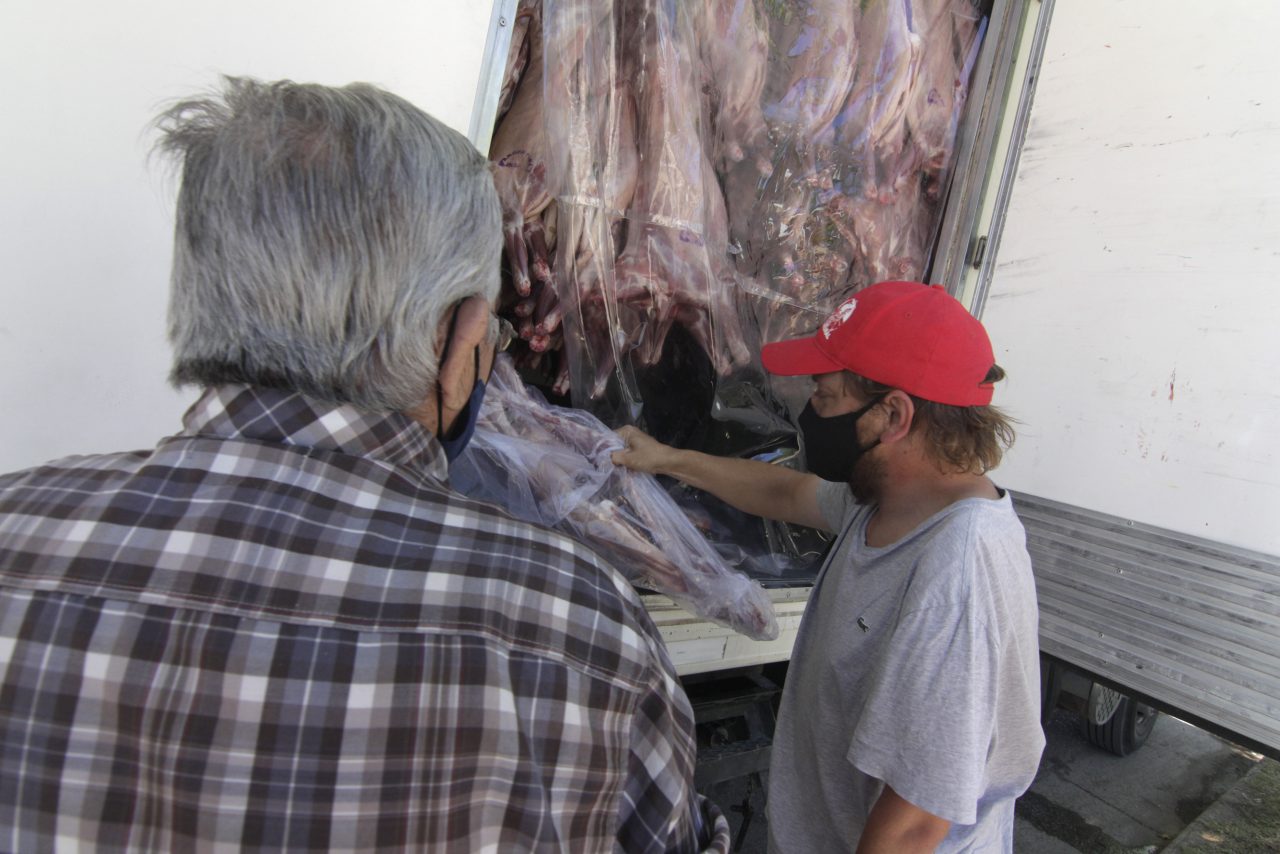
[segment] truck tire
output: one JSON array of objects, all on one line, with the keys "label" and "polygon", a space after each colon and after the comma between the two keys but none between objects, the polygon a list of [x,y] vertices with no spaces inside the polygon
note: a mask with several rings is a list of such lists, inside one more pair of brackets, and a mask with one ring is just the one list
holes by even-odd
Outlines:
[{"label": "truck tire", "polygon": [[1085,721],[1086,735],[1091,744],[1108,751],[1118,756],[1127,756],[1141,747],[1148,739],[1159,714],[1158,710],[1125,695],[1109,719],[1100,725]]}]

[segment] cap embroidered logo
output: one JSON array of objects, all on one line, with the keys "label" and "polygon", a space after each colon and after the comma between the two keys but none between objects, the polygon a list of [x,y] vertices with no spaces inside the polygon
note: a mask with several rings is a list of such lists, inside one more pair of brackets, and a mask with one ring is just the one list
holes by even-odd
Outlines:
[{"label": "cap embroidered logo", "polygon": [[821,328],[823,336],[828,339],[852,316],[857,305],[857,298],[851,297],[841,304],[823,324]]}]

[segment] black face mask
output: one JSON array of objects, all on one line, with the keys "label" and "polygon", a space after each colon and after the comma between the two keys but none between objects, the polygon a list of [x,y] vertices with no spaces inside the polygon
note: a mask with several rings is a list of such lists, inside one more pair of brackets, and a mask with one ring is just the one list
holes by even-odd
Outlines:
[{"label": "black face mask", "polygon": [[865,446],[859,446],[856,431],[857,421],[884,398],[877,398],[854,412],[828,417],[818,416],[811,403],[807,403],[797,422],[803,439],[808,470],[825,480],[840,482],[849,482],[854,467],[860,458],[879,444],[879,438]]}]

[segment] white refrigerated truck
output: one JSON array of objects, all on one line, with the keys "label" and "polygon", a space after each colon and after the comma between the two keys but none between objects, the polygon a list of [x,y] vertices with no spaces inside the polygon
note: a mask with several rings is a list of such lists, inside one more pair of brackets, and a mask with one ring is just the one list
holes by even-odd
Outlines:
[{"label": "white refrigerated truck", "polygon": [[[1168,709],[1274,756],[1280,752],[1280,335],[1280,106],[1271,82],[1280,78],[1280,7],[1240,0],[1211,4],[991,0],[988,32],[958,140],[958,165],[929,280],[943,283],[985,321],[1009,376],[995,401],[1020,419],[1019,440],[996,479],[1014,491],[1028,531],[1039,588],[1046,699],[1075,702],[1096,742],[1122,753],[1140,744],[1156,708]],[[217,72],[341,83],[363,78],[405,95],[487,147],[515,1],[475,4],[386,0],[357,7],[328,0],[224,3],[198,8],[147,0],[123,5],[15,0],[0,10],[0,68],[7,82],[0,142],[0,237],[5,265],[0,312],[1,471],[63,455],[146,446],[173,427],[188,398],[167,388],[164,330],[173,184],[147,160],[146,123],[166,100],[214,84]],[[787,661],[807,595],[803,586],[773,590],[782,637],[760,644],[696,619],[657,596],[647,600],[681,672],[692,682]]]}]

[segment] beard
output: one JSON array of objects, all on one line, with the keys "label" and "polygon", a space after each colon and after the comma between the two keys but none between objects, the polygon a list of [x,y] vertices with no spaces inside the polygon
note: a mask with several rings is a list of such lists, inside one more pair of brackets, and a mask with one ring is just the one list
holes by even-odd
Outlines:
[{"label": "beard", "polygon": [[863,505],[877,505],[883,494],[886,477],[883,460],[873,459],[865,452],[855,463],[849,475],[848,485],[856,502]]}]

